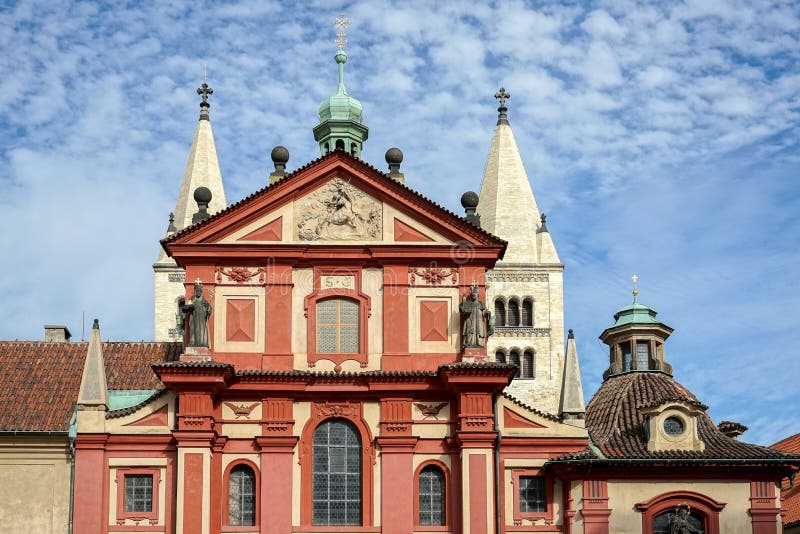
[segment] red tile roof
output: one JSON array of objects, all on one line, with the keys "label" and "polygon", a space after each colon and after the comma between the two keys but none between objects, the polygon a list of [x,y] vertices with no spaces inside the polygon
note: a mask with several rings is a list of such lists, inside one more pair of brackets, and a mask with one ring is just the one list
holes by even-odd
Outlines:
[{"label": "red tile roof", "polygon": [[[633,372],[611,377],[604,382],[587,406],[585,423],[596,449],[607,459],[631,459],[652,460],[656,459],[701,460],[709,460],[715,463],[729,459],[742,459],[774,461],[784,459],[790,464],[798,465],[798,456],[787,455],[770,448],[746,443],[728,437],[720,431],[705,412],[706,408],[697,398],[669,375],[661,372]],[[697,418],[699,438],[706,444],[704,451],[648,451],[644,427],[645,419],[643,409],[664,404],[669,402],[682,402],[703,411]],[[598,455],[590,449],[562,456],[558,459],[568,461],[598,459]]]},{"label": "red tile roof", "polygon": [[[800,477],[796,477],[794,484],[792,485],[788,478],[784,479],[781,484],[783,501],[783,506],[787,511],[786,515],[783,520],[785,526],[800,523]],[[791,453],[800,454],[800,433],[788,437],[770,446],[775,449]]]},{"label": "red tile roof", "polygon": [[[67,432],[79,389],[88,342],[0,341],[0,431],[42,431]],[[177,360],[183,345],[179,343],[134,342],[104,342],[102,346],[109,390],[142,389],[158,389],[164,387],[149,367],[153,363]]]}]

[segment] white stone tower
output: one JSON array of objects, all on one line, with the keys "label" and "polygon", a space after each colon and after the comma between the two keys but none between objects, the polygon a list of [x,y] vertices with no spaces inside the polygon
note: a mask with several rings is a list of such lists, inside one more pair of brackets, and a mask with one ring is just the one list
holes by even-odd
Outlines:
[{"label": "white stone tower", "polygon": [[[502,88],[495,96],[500,101],[498,122],[492,139],[482,183],[477,211],[482,228],[508,242],[505,255],[487,275],[487,306],[495,315],[496,327],[487,344],[487,352],[497,360],[519,365],[521,370],[506,392],[537,409],[554,414],[559,414],[565,361],[564,355],[563,268],[545,223],[545,217],[540,214],[507,117],[506,99],[511,96]],[[577,366],[577,354],[573,363]]]},{"label": "white stone tower", "polygon": [[[171,215],[167,236],[191,225],[193,216],[198,209],[192,193],[199,187],[204,186],[211,191],[212,197],[208,207],[209,215],[224,210],[227,205],[210,121],[208,96],[214,92],[205,81],[197,91],[202,98],[200,105],[201,110],[175,208]],[[156,341],[182,341],[182,331],[177,324],[178,304],[185,294],[184,284],[185,272],[161,249],[153,267],[154,271],[155,307],[154,320]]]}]

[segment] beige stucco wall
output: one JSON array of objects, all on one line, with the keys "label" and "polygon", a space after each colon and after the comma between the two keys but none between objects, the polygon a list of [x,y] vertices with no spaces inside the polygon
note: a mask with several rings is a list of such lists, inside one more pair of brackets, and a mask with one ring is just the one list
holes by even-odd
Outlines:
[{"label": "beige stucco wall", "polygon": [[50,438],[4,437],[0,438],[0,532],[37,533],[35,534],[63,533],[68,531],[71,462],[67,436]]},{"label": "beige stucco wall", "polygon": [[[747,510],[750,506],[750,486],[748,480],[712,481],[674,480],[650,480],[632,481],[612,479],[608,481],[609,506],[613,511],[609,519],[609,531],[618,534],[640,534],[642,527],[642,517],[640,512],[636,511],[634,505],[640,502],[647,501],[659,495],[674,491],[689,491],[702,494],[726,505],[720,513],[720,532],[727,534],[750,534],[752,530],[751,519]],[[580,502],[573,505],[580,508]]]}]

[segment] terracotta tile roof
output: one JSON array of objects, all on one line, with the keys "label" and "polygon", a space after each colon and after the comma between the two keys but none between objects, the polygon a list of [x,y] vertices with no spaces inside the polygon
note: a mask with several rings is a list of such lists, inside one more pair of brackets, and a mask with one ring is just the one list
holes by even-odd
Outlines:
[{"label": "terracotta tile roof", "polygon": [[174,241],[179,237],[206,225],[224,215],[252,202],[264,192],[269,189],[283,183],[307,169],[327,159],[340,158],[349,161],[366,173],[380,176],[386,179],[391,186],[411,194],[419,201],[430,206],[441,213],[459,220],[461,225],[470,232],[475,232],[479,235],[489,238],[504,246],[504,251],[508,242],[478,227],[474,226],[458,215],[406,185],[389,178],[387,174],[368,163],[343,151],[336,150],[309,162],[285,176],[273,184],[269,184],[238,201],[230,205],[206,219],[186,227],[166,237],[161,240],[162,245]]},{"label": "terracotta tile roof", "polygon": [[[0,341],[0,431],[42,431],[67,432],[79,388],[88,346],[87,342]],[[108,387],[114,390],[157,389],[163,387],[149,367],[153,362],[177,360],[183,346],[178,343],[129,342],[104,342],[102,347],[106,368]]]},{"label": "terracotta tile roof", "polygon": [[[800,525],[800,477],[796,477],[793,485],[788,478],[783,479],[781,486],[782,490],[783,506],[787,511],[783,521],[785,527]],[[800,454],[800,433],[788,437],[770,446],[775,449],[790,453]]]},{"label": "terracotta tile roof", "polygon": [[[561,456],[556,460],[581,460],[605,458],[613,460],[626,459],[657,460],[657,459],[722,462],[726,460],[750,460],[785,461],[790,464],[800,465],[800,457],[782,453],[770,448],[746,443],[725,436],[714,424],[697,398],[669,375],[661,372],[633,372],[612,377],[605,381],[587,405],[585,422],[591,438],[589,449]],[[669,402],[681,402],[700,409],[704,412],[698,416],[698,435],[705,445],[704,451],[667,451],[649,452],[643,424],[645,420],[642,409]]]}]

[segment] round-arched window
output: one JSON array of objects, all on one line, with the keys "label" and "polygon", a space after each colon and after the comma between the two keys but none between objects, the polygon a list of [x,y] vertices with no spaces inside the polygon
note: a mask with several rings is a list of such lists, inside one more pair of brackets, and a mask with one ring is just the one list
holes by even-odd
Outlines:
[{"label": "round-arched window", "polygon": [[312,498],[313,503],[312,520],[313,525],[361,525],[362,492],[361,453],[361,441],[359,433],[353,424],[345,420],[331,419],[320,424],[315,431],[313,439]]},{"label": "round-arched window", "polygon": [[685,430],[685,427],[683,421],[677,417],[669,417],[663,421],[663,426],[665,433],[670,436],[677,437],[683,434]]}]

